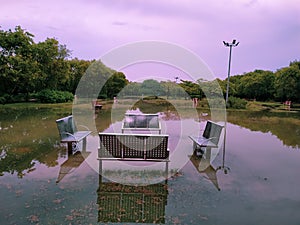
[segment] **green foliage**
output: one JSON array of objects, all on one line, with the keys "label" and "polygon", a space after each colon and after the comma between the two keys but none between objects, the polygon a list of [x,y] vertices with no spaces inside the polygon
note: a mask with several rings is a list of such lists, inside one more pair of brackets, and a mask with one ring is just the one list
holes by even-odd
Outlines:
[{"label": "green foliage", "polygon": [[221,81],[217,79],[212,81],[199,80],[198,82],[201,88],[203,95],[204,95],[209,99],[216,99],[223,98],[222,93],[220,90],[220,88],[222,89],[221,85],[219,85],[225,82],[219,82]]},{"label": "green foliage", "polygon": [[91,61],[81,60],[80,60],[76,58],[68,61],[69,65],[70,72],[68,81],[66,82],[65,87],[69,91],[73,93],[75,93],[77,86],[80,80],[85,73],[85,72],[91,64],[92,63]]},{"label": "green foliage", "polygon": [[188,95],[192,98],[196,97],[200,99],[204,96],[203,92],[200,87],[199,84],[195,83],[190,81],[182,80],[182,83],[179,84]]},{"label": "green foliage", "polygon": [[36,88],[36,92],[37,91],[47,88],[52,89],[58,89],[65,90],[65,87],[68,83],[70,76],[70,65],[66,59],[69,57],[70,52],[65,45],[61,45],[56,39],[52,38],[47,38],[44,42],[40,42],[32,45],[33,58],[32,60],[36,62],[38,66],[38,75],[36,79],[39,84]]},{"label": "green foliage", "polygon": [[236,96],[244,98],[260,100],[258,101],[264,101],[268,100],[273,99],[274,93],[275,92],[274,85],[274,81],[275,77],[273,73],[270,71],[255,70],[254,72],[247,73],[242,76],[241,76],[236,85],[237,87],[237,94]]},{"label": "green foliage", "polygon": [[228,99],[228,108],[239,109],[246,109],[247,101],[243,99],[238,98],[230,96]]},{"label": "green foliage", "polygon": [[275,94],[276,99],[282,101],[289,100],[293,101],[300,102],[300,69],[298,64],[297,63],[293,63],[290,67],[288,67],[278,70],[275,75],[276,75],[275,80],[276,96]]},{"label": "green foliage", "polygon": [[60,103],[72,101],[74,96],[73,95],[72,93],[65,91],[59,91],[47,89],[41,91],[35,96],[43,103]]},{"label": "green foliage", "polygon": [[150,96],[157,96],[162,95],[163,91],[162,87],[159,82],[153,79],[146,79],[148,80],[144,80],[141,85],[141,90],[142,94]]},{"label": "green foliage", "polygon": [[101,95],[106,96],[111,99],[119,94],[122,90],[128,83],[128,80],[127,80],[125,75],[121,72],[116,72],[111,76],[109,77],[105,84],[100,93]]},{"label": "green foliage", "polygon": [[129,96],[133,97],[136,96],[140,96],[142,95],[141,90],[141,83],[135,82],[128,82],[128,84],[122,89],[122,93],[123,97],[125,96]]},{"label": "green foliage", "polygon": [[[240,75],[230,77],[230,89],[229,96],[248,99],[255,99],[259,101],[267,101],[271,100],[282,101],[290,100],[293,102],[300,102],[300,62],[295,61],[290,63],[289,67],[282,68],[275,73],[270,71],[258,70]],[[226,91],[223,86],[225,86],[224,81],[220,81],[220,84],[225,94]]]},{"label": "green foliage", "polygon": [[2,95],[4,96],[0,96],[0,104],[4,104],[12,102],[12,97],[10,95],[6,94]]},{"label": "green foliage", "polygon": [[104,86],[108,80],[115,72],[115,71],[107,67],[99,60],[97,61],[93,61],[90,65],[85,72],[84,76],[81,79],[76,89],[76,95],[81,97],[85,97],[92,98],[92,99],[97,98],[99,94],[102,95],[106,95],[107,97],[107,92],[108,90]]}]

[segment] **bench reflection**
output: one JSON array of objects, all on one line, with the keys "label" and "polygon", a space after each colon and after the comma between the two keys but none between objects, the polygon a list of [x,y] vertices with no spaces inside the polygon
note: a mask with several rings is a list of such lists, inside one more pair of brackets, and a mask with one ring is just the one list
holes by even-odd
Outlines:
[{"label": "bench reflection", "polygon": [[106,222],[131,223],[151,223],[165,224],[165,208],[167,204],[168,190],[167,180],[159,183],[142,186],[128,185],[112,182],[104,178],[99,174],[99,186],[97,192],[98,196],[97,200],[98,208],[98,222],[108,223]]},{"label": "bench reflection", "polygon": [[83,152],[78,151],[73,154],[68,154],[68,159],[61,164],[59,173],[56,183],[58,183],[68,174],[69,174],[81,165],[88,156],[89,156],[90,152],[82,151]]}]

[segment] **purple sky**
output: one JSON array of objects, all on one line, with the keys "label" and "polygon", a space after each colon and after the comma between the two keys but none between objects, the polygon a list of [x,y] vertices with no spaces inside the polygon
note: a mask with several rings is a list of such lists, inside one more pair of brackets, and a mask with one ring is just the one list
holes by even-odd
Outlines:
[{"label": "purple sky", "polygon": [[43,41],[48,37],[56,37],[61,44],[66,44],[68,49],[72,50],[72,57],[77,57],[83,59],[98,59],[111,49],[130,42],[148,40],[166,41],[177,44],[190,50],[199,56],[210,68],[217,77],[224,79],[227,75],[229,49],[223,46],[222,40],[230,42],[235,38],[240,42],[239,46],[233,49],[231,75],[240,74],[258,69],[270,70],[274,71],[288,65],[290,61],[300,60],[300,5],[298,0],[178,0],[143,0],[76,0],[72,1],[44,0],[39,1],[33,0],[0,0],[0,25],[2,29],[13,29],[17,25],[34,34],[36,42]]}]

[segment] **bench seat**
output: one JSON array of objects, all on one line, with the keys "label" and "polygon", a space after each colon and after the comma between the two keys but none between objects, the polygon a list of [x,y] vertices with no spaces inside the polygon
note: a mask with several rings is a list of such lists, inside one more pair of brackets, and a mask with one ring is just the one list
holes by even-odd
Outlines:
[{"label": "bench seat", "polygon": [[219,146],[211,141],[213,140],[212,139],[208,139],[201,136],[202,137],[198,137],[190,136],[190,139],[198,145],[202,147],[210,147],[215,148]]}]

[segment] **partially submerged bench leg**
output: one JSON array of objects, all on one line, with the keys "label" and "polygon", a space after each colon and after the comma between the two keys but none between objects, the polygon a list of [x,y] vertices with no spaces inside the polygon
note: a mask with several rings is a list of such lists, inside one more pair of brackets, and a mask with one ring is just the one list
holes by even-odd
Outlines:
[{"label": "partially submerged bench leg", "polygon": [[211,157],[211,147],[206,147],[206,151],[204,157],[205,155],[205,159],[210,161]]},{"label": "partially submerged bench leg", "polygon": [[[68,153],[69,155],[73,154],[73,153],[76,148],[77,143],[80,143],[76,141],[70,141],[68,142],[67,143],[67,147]],[[85,152],[86,150],[87,142],[86,138],[87,137],[83,138],[82,143],[82,152]]]},{"label": "partially submerged bench leg", "polygon": [[[193,142],[193,154],[198,157],[203,155],[204,154],[204,150],[201,149],[201,145],[200,147],[196,142]],[[200,154],[197,154],[198,153]]]},{"label": "partially submerged bench leg", "polygon": [[85,152],[86,151],[86,147],[87,143],[86,140],[86,136],[83,140],[82,151]]},{"label": "partially submerged bench leg", "polygon": [[103,176],[102,175],[102,159],[99,159],[99,167],[98,172],[99,170],[99,175]]},{"label": "partially submerged bench leg", "polygon": [[165,170],[165,178],[167,181],[168,177],[168,166],[169,162],[167,160]]},{"label": "partially submerged bench leg", "polygon": [[73,152],[73,143],[75,142],[68,142],[67,145],[68,155],[71,155]]}]

